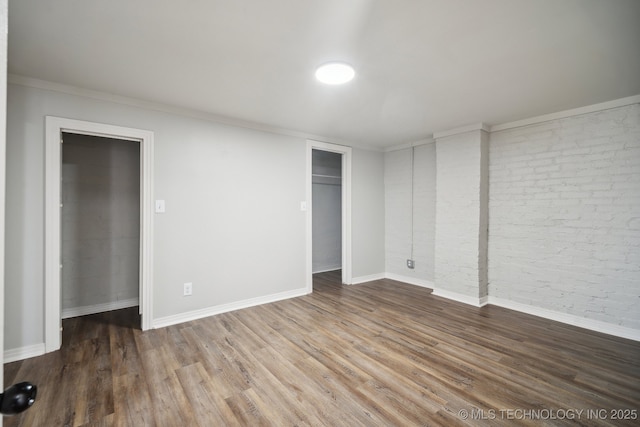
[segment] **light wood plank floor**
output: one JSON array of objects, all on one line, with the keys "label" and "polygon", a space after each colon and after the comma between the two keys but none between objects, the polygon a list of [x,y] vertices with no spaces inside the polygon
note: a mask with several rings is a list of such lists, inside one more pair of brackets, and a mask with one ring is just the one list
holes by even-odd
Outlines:
[{"label": "light wood plank floor", "polygon": [[232,312],[149,332],[140,332],[136,308],[64,320],[63,348],[58,352],[5,365],[5,385],[29,379],[40,387],[35,407],[17,416],[5,418],[5,426],[260,426],[326,425],[331,426],[490,425],[639,425],[637,420],[612,420],[616,415],[630,419],[640,408],[640,343],[596,333],[496,307],[476,308],[432,296],[429,290],[385,279],[357,286],[341,286],[339,272],[316,275],[312,295]]}]

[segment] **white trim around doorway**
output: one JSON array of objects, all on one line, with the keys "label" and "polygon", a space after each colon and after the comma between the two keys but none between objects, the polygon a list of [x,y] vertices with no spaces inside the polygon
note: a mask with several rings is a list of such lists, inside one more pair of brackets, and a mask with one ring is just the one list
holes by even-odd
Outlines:
[{"label": "white trim around doorway", "polygon": [[307,140],[306,205],[307,212],[306,221],[306,288],[308,293],[311,293],[313,289],[313,257],[312,231],[313,227],[312,216],[313,209],[312,202],[312,152],[314,149],[342,154],[342,284],[351,284],[352,280],[352,253],[351,230],[351,222],[352,148],[345,146],[311,140]]},{"label": "white trim around doorway", "polygon": [[97,123],[50,116],[46,116],[45,133],[45,352],[57,351],[61,345],[61,283],[60,279],[61,257],[61,225],[60,221],[61,193],[61,136],[63,132],[137,141],[140,142],[141,188],[140,213],[141,217],[140,240],[140,294],[141,330],[151,329],[153,316],[152,310],[153,238],[153,155],[154,133],[151,131]]}]

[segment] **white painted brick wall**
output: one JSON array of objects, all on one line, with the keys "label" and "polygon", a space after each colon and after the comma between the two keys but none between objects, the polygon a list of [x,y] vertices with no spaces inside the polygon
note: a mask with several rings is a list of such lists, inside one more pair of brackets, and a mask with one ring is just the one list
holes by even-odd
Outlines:
[{"label": "white painted brick wall", "polygon": [[490,144],[489,250],[489,296],[640,330],[640,105],[628,106],[492,133]]},{"label": "white painted brick wall", "polygon": [[482,177],[482,162],[483,138],[483,132],[478,130],[438,139],[436,143],[437,155],[437,183],[435,261],[435,286],[439,289],[476,298],[486,296],[486,268],[480,264],[485,261],[483,250],[486,244],[486,223],[484,235],[480,232],[483,221],[481,198],[481,187],[486,189],[486,180],[483,187]]},{"label": "white painted brick wall", "polygon": [[385,232],[386,272],[428,281],[434,281],[435,201],[436,176],[435,143],[415,146],[414,201],[414,250],[415,270],[408,269],[405,262],[411,255],[411,149],[398,150],[385,153]]}]

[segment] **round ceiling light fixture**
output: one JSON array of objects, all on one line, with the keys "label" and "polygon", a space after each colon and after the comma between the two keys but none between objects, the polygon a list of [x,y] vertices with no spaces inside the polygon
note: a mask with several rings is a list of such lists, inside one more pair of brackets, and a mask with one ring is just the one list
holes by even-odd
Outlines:
[{"label": "round ceiling light fixture", "polygon": [[320,82],[331,85],[338,85],[346,83],[350,81],[354,78],[355,74],[353,67],[348,64],[341,62],[329,62],[318,67],[315,73],[315,76]]}]

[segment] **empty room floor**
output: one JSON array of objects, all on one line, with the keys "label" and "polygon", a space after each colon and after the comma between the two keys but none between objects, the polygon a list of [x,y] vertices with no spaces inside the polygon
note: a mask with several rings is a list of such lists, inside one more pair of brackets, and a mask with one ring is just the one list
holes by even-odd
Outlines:
[{"label": "empty room floor", "polygon": [[5,365],[5,386],[21,381],[33,381],[39,388],[36,405],[22,414],[4,419],[4,426],[194,426],[323,425],[332,426],[485,425],[542,424],[565,425],[636,425],[640,403],[640,344],[493,306],[478,308],[435,297],[426,289],[387,279],[354,286],[341,286],[339,271],[314,276],[314,294],[232,312],[142,333],[136,308],[65,320],[62,350]]}]

